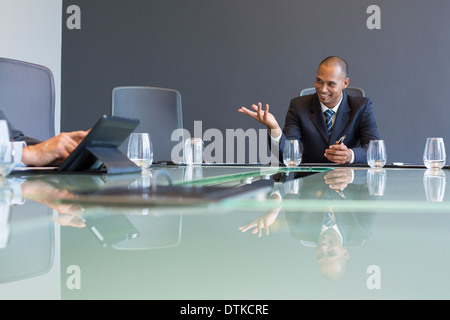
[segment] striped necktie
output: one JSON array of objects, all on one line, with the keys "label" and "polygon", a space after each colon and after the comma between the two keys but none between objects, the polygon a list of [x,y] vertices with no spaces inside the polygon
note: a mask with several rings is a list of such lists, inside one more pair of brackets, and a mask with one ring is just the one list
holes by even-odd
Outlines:
[{"label": "striped necktie", "polygon": [[333,218],[333,213],[331,212],[327,212],[325,218],[324,225],[330,228],[331,227],[335,225],[335,222]]},{"label": "striped necktie", "polygon": [[334,113],[334,111],[330,109],[328,109],[324,112],[326,116],[326,125],[328,132],[328,134],[331,134],[332,128],[332,117]]}]

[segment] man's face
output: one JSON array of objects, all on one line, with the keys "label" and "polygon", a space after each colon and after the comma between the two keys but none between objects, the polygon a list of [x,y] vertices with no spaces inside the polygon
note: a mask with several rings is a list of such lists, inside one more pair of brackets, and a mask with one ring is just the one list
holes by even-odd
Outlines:
[{"label": "man's face", "polygon": [[329,108],[334,108],[341,98],[342,90],[346,88],[349,82],[349,78],[346,78],[341,69],[339,65],[327,65],[323,64],[319,66],[316,78],[315,84],[315,88],[318,95],[319,101]]},{"label": "man's face", "polygon": [[314,253],[318,266],[319,272],[327,278],[335,280],[345,276],[347,262],[349,258],[349,252],[343,247],[342,247],[340,238],[337,232],[333,229],[328,229],[320,235]]}]

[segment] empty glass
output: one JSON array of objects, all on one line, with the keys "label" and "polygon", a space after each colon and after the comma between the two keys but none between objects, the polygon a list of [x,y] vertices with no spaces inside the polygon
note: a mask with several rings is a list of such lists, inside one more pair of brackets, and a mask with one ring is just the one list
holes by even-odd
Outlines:
[{"label": "empty glass", "polygon": [[201,138],[188,138],[190,139],[186,139],[184,149],[184,160],[187,165],[200,164],[202,164],[203,160],[203,152],[204,144]]},{"label": "empty glass", "polygon": [[132,133],[130,136],[128,145],[127,154],[128,158],[132,161],[143,170],[148,169],[152,165],[153,159],[153,147],[151,141],[150,134],[146,133]]},{"label": "empty glass", "polygon": [[368,165],[372,168],[383,168],[386,163],[387,158],[385,145],[384,140],[370,140],[367,152],[367,161]]},{"label": "empty glass", "polygon": [[10,140],[9,131],[6,120],[0,120],[0,176],[4,177],[8,175],[11,171],[14,165],[14,158],[13,145]]},{"label": "empty glass", "polygon": [[423,160],[425,165],[428,169],[441,169],[445,165],[446,157],[445,147],[444,143],[443,138],[439,137],[431,137],[427,138],[423,156]]},{"label": "empty glass", "polygon": [[286,140],[284,144],[283,151],[283,163],[288,167],[293,167],[298,166],[301,162],[302,157],[302,153],[300,148],[300,144],[299,140]]}]

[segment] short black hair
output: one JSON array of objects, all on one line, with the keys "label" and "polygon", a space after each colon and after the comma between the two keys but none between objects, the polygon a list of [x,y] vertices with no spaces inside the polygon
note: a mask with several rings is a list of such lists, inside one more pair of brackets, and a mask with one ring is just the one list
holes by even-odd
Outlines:
[{"label": "short black hair", "polygon": [[343,72],[344,72],[344,78],[347,78],[348,76],[348,65],[346,61],[344,59],[337,56],[328,56],[319,64],[319,68],[322,64],[338,64]]}]

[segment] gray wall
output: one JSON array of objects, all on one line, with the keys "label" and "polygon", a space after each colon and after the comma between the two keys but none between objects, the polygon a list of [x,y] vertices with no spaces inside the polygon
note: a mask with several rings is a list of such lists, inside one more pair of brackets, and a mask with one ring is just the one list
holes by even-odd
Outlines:
[{"label": "gray wall", "polygon": [[[238,107],[258,102],[269,103],[272,111],[282,126],[290,99],[296,96],[302,88],[313,86],[318,63],[327,55],[340,55],[348,61],[350,84],[362,87],[373,101],[377,120],[382,137],[386,140],[389,163],[395,161],[421,163],[426,136],[442,136],[450,149],[448,94],[450,82],[450,26],[449,22],[450,2],[441,0],[339,0],[214,0],[95,0],[63,0],[62,75],[62,118],[61,129],[65,131],[90,127],[100,115],[110,113],[111,91],[114,86],[131,85],[155,86],[177,89],[182,95],[184,127],[192,132],[195,119],[203,121],[203,129],[216,128],[221,130],[243,128],[262,128],[256,121],[237,112]],[[81,30],[68,30],[63,22],[69,17],[65,9],[70,5],[78,5],[81,10]],[[369,30],[366,25],[368,5],[377,4],[381,10],[381,30]]]}]

